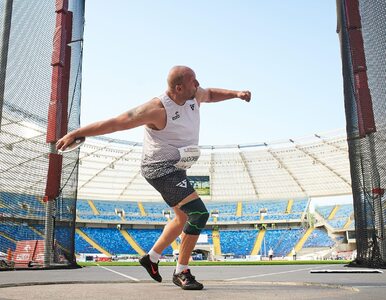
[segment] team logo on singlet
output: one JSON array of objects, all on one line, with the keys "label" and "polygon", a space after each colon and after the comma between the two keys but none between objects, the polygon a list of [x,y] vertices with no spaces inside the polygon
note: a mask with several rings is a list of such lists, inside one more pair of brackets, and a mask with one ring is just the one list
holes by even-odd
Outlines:
[{"label": "team logo on singlet", "polygon": [[178,119],[179,118],[180,118],[179,112],[177,111],[176,111],[174,116],[172,118],[173,121]]},{"label": "team logo on singlet", "polygon": [[185,178],[183,181],[179,182],[176,186],[184,188],[187,188],[187,181]]},{"label": "team logo on singlet", "polygon": [[190,107],[193,111],[195,107],[195,104],[191,104]]}]

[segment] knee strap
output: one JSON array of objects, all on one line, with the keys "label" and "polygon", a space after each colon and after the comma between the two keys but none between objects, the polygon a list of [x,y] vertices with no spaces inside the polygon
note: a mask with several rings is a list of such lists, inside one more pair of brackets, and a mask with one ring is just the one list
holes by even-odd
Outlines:
[{"label": "knee strap", "polygon": [[204,229],[207,221],[209,217],[209,213],[206,208],[202,200],[199,198],[186,203],[179,208],[189,217],[184,227],[183,232],[187,234],[194,235],[199,235],[202,229]]}]

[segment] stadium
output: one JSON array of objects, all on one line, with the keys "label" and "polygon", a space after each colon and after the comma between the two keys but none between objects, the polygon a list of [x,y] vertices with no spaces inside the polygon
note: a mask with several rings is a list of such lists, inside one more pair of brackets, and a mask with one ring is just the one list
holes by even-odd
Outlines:
[{"label": "stadium", "polygon": [[[385,224],[385,114],[384,55],[386,46],[376,28],[384,28],[385,5],[379,1],[372,2],[337,0],[338,31],[341,44],[347,131],[319,132],[314,135],[260,143],[217,145],[200,145],[201,157],[188,171],[188,180],[203,200],[209,212],[209,218],[191,255],[192,265],[207,283],[204,293],[211,298],[237,297],[250,300],[260,293],[270,298],[285,297],[289,289],[294,297],[311,297],[318,290],[329,298],[347,297],[365,299],[379,296],[385,288],[383,270],[386,261]],[[125,289],[121,284],[136,283],[131,288],[138,293],[136,299],[147,298],[149,279],[139,265],[138,259],[150,250],[165,226],[176,216],[159,194],[141,175],[142,143],[107,137],[87,138],[85,144],[77,150],[59,155],[55,149],[55,142],[67,132],[80,127],[81,82],[83,51],[84,1],[59,0],[32,1],[2,0],[2,34],[0,70],[0,270],[18,272],[0,272],[0,287],[6,298],[14,293],[23,299],[26,286],[51,286],[37,291],[29,289],[32,299],[57,299],[60,288],[69,285],[73,299],[81,299],[82,284],[88,284],[87,290],[94,299],[105,299],[110,292],[102,287],[107,283],[115,290],[111,297],[121,299]],[[178,258],[181,239],[177,238],[162,254],[160,261],[161,270],[170,273]],[[172,283],[167,282],[158,292],[153,284],[151,293],[164,299],[172,297]],[[45,17],[38,21],[35,14],[23,15],[24,11],[41,12]],[[362,285],[356,282],[358,274],[365,274]],[[345,197],[345,203],[333,202],[338,197]]]}]

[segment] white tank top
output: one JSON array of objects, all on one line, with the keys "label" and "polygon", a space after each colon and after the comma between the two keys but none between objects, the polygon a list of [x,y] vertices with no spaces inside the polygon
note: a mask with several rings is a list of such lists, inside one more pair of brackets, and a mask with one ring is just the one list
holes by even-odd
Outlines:
[{"label": "white tank top", "polygon": [[161,101],[166,111],[166,125],[164,129],[160,130],[155,130],[145,126],[144,136],[143,151],[141,168],[143,176],[150,179],[157,178],[169,174],[178,170],[185,170],[191,166],[198,158],[199,154],[198,141],[199,143],[199,135],[200,119],[198,102],[194,99],[186,101],[184,105],[178,105],[165,93],[158,97]]}]

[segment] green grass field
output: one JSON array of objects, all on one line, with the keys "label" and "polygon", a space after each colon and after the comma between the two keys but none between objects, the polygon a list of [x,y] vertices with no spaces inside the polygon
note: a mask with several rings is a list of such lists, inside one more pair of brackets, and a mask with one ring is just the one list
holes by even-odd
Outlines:
[{"label": "green grass field", "polygon": [[[219,262],[209,261],[193,261],[188,264],[194,266],[231,266],[254,265],[311,265],[334,264],[347,264],[352,261],[346,260],[334,260],[312,261],[307,260],[307,261],[298,260],[296,261],[223,261]],[[138,266],[141,265],[137,262],[77,262],[81,266],[134,266]],[[176,262],[160,262],[159,266],[175,266]]]}]

